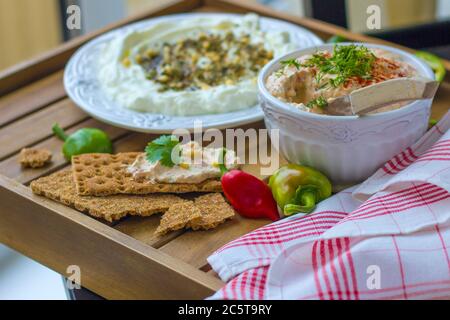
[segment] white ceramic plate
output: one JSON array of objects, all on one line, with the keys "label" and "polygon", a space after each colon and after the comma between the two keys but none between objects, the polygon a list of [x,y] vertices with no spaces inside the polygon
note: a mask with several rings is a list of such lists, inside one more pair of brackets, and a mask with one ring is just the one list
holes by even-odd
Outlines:
[{"label": "white ceramic plate", "polygon": [[[64,77],[64,84],[68,95],[79,107],[96,119],[113,125],[135,131],[151,133],[169,133],[176,129],[182,128],[192,130],[195,120],[201,120],[204,128],[216,128],[221,129],[250,123],[263,119],[263,113],[259,105],[246,109],[227,113],[190,116],[169,116],[160,114],[140,112],[124,108],[112,100],[101,88],[97,75],[97,63],[104,44],[118,36],[136,30],[141,30],[159,22],[193,18],[201,16],[212,18],[236,17],[240,15],[230,14],[188,13],[161,17],[139,22],[114,30],[96,38],[81,47],[71,58],[66,67]],[[288,31],[299,49],[322,44],[322,42],[316,35],[303,28],[283,21],[261,17],[261,30],[273,30]]]}]

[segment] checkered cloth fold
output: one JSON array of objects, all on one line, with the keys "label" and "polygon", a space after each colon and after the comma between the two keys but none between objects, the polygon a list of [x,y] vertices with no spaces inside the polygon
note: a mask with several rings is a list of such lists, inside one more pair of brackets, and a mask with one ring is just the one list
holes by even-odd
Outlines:
[{"label": "checkered cloth fold", "polygon": [[211,266],[227,284],[210,299],[450,299],[450,129],[450,112],[447,115],[415,144],[393,158],[362,184],[343,191],[320,203],[314,213],[306,216],[296,215],[256,230],[225,245],[207,259]]}]

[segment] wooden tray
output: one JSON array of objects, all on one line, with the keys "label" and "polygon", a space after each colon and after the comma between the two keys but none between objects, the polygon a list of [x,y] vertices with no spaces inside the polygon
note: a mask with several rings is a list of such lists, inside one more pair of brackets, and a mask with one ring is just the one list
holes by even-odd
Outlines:
[{"label": "wooden tray", "polygon": [[[140,151],[153,136],[130,132],[98,122],[84,113],[67,98],[62,84],[63,68],[72,53],[81,45],[102,32],[135,21],[156,16],[190,11],[211,12],[256,12],[262,15],[283,19],[306,27],[325,39],[337,33],[353,40],[386,43],[382,41],[353,33],[325,23],[275,12],[265,7],[257,5],[243,5],[238,1],[190,1],[173,1],[164,7],[130,18],[99,32],[75,39],[35,59],[16,66],[0,73],[0,241],[65,276],[69,265],[80,265],[82,285],[100,295],[110,299],[154,298],[167,299],[202,299],[212,294],[223,285],[207,264],[206,259],[212,252],[228,242],[269,222],[240,219],[228,223],[213,231],[173,233],[162,239],[157,240],[152,236],[160,217],[140,218],[129,218],[115,224],[106,224],[62,205],[32,194],[28,186],[32,180],[60,169],[68,165],[60,154],[61,142],[52,136],[51,127],[53,123],[58,122],[71,133],[81,127],[97,127],[103,129],[113,138],[116,151]],[[25,146],[44,147],[54,152],[54,161],[49,167],[33,170],[22,170],[17,162],[18,152]],[[440,89],[433,107],[433,118],[439,119],[447,110],[450,99],[450,82],[448,77]],[[255,174],[259,173],[258,166],[244,168]],[[446,61],[446,68],[450,71],[450,62]],[[263,123],[257,123],[252,126],[263,127]]]}]

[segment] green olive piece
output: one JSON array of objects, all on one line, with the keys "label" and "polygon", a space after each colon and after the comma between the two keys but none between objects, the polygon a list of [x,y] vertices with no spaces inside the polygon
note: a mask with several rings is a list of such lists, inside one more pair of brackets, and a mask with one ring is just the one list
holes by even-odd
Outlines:
[{"label": "green olive piece", "polygon": [[92,153],[112,153],[113,151],[112,143],[107,134],[103,130],[92,128],[84,128],[77,131],[69,136],[67,136],[62,128],[57,124],[55,124],[52,129],[55,135],[59,138],[64,141],[62,152],[65,158],[69,161],[71,160],[72,156],[81,154]]}]

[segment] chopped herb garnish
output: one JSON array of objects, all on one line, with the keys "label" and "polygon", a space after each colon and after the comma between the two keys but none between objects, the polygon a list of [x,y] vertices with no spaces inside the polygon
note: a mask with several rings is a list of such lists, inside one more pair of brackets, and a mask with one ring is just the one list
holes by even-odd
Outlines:
[{"label": "chopped herb garnish", "polygon": [[219,155],[219,162],[218,160],[219,167],[221,174],[222,175],[223,175],[228,172],[228,170],[225,163],[226,162],[225,159],[227,150],[226,148],[222,148]]},{"label": "chopped herb garnish", "polygon": [[284,69],[282,68],[280,69],[275,72],[275,76],[278,78],[282,76],[284,73]]},{"label": "chopped herb garnish", "polygon": [[149,143],[145,149],[146,154],[146,158],[150,163],[154,163],[158,161],[164,166],[173,167],[175,163],[172,158],[172,153],[175,148],[179,148],[179,144],[180,144],[179,140],[176,136],[172,135],[166,135],[158,138]]},{"label": "chopped herb garnish", "polygon": [[280,61],[281,65],[286,66],[293,66],[297,68],[298,70],[302,66],[297,60],[293,58],[294,59],[291,59]]},{"label": "chopped herb garnish", "polygon": [[322,96],[319,97],[308,102],[306,106],[309,108],[312,108],[317,107],[322,108],[322,109],[327,107],[328,103],[324,97]]},{"label": "chopped herb garnish", "polygon": [[304,67],[316,68],[318,72],[316,79],[322,80],[324,74],[335,75],[334,77],[329,80],[329,84],[334,87],[337,87],[345,82],[352,77],[359,77],[363,79],[370,79],[373,66],[376,58],[372,52],[367,47],[354,45],[340,46],[334,46],[332,57],[325,52],[319,52],[315,54],[302,65]]}]

